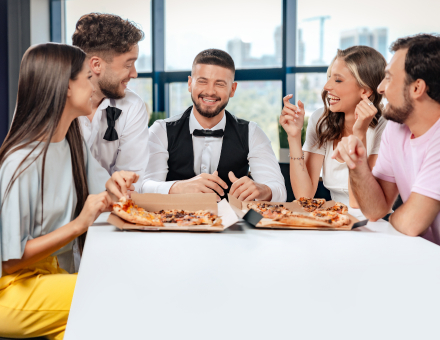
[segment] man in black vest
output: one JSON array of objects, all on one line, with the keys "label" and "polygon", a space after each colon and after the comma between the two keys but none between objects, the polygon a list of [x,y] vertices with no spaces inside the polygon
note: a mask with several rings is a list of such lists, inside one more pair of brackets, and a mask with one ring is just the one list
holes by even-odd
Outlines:
[{"label": "man in black vest", "polygon": [[[188,108],[183,114],[163,120],[156,121],[150,129],[149,154],[149,162],[142,183],[142,192],[167,194],[188,193],[216,193],[221,197],[228,193],[241,200],[249,200],[285,201],[287,196],[283,177],[269,140],[262,130],[254,123],[237,118],[225,110],[229,100],[234,94],[238,85],[234,81],[235,69],[234,62],[228,53],[215,49],[209,49],[198,54],[193,63],[191,76],[188,77],[188,88],[194,105]],[[252,179],[247,176],[250,169]]]}]

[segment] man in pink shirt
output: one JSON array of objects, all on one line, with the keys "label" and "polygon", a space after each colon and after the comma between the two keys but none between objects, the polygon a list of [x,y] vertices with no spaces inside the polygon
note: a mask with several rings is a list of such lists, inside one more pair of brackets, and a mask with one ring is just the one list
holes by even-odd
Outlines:
[{"label": "man in pink shirt", "polygon": [[378,159],[372,172],[369,167],[366,156],[366,149],[360,140],[354,136],[344,137],[334,152],[333,157],[342,157],[350,169],[350,181],[353,192],[364,215],[372,221],[380,219],[389,212],[399,192],[404,203],[391,215],[389,222],[399,231],[409,236],[421,236],[440,245],[440,36],[424,34],[397,40],[390,48],[395,53],[386,69],[386,76],[377,89],[387,98],[388,104],[382,116],[389,121],[383,133]]}]

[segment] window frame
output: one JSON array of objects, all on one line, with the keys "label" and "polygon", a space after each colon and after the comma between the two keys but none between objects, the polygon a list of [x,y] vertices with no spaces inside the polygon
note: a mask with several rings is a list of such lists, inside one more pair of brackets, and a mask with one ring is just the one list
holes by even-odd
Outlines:
[{"label": "window frame", "polygon": [[[235,77],[235,81],[260,81],[277,80],[282,82],[282,98],[290,93],[295,93],[296,73],[326,73],[328,66],[296,66],[297,15],[297,0],[282,0],[282,66],[278,68],[266,68],[240,69],[236,70]],[[169,117],[169,104],[168,87],[170,83],[181,82],[186,82],[192,71],[165,71],[165,0],[151,0],[151,7],[152,63],[152,72],[142,72],[138,73],[138,78],[152,78],[152,100],[153,104],[152,111],[157,112],[165,111]],[[64,0],[50,0],[51,23],[50,27],[51,33],[51,41],[60,43],[65,41],[64,33],[65,11]]]}]

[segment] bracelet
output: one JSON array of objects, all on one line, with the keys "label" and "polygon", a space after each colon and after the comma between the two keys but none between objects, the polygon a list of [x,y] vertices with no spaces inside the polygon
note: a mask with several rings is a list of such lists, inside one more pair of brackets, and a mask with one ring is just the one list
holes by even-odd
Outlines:
[{"label": "bracelet", "polygon": [[296,157],[298,158],[292,157],[289,153],[289,158],[295,161],[296,160],[303,161],[302,166],[302,170],[305,171],[304,166],[304,151],[302,154],[302,157]]},{"label": "bracelet", "polygon": [[303,151],[302,157],[297,157],[299,158],[292,157],[289,153],[289,158],[293,160],[304,160],[304,153]]}]

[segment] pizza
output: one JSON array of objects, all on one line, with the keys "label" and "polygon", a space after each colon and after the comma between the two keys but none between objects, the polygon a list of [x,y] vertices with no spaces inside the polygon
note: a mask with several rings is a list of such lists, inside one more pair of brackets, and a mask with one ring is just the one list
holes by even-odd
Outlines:
[{"label": "pizza", "polygon": [[164,223],[175,223],[179,226],[200,225],[210,225],[214,226],[221,225],[222,221],[218,216],[208,211],[202,210],[196,211],[174,210],[163,210],[156,212],[149,212],[138,206],[130,199],[124,197],[118,202],[113,205],[113,213],[125,220],[129,222],[149,226],[164,226]]},{"label": "pizza", "polygon": [[154,213],[159,215],[164,223],[176,223],[179,225],[201,225],[203,224],[216,226],[221,224],[223,220],[216,215],[208,211],[202,210],[197,211],[193,212],[182,210],[163,210]]},{"label": "pizza", "polygon": [[[336,203],[333,207],[325,209],[321,208],[315,209],[311,212],[309,214],[296,212],[290,210],[281,204],[252,202],[247,205],[247,207],[260,213],[264,218],[272,220],[285,225],[308,227],[328,227],[335,228],[350,224],[350,218],[346,215],[338,212],[348,210],[344,204]],[[303,199],[302,202],[310,201],[302,208],[306,211],[311,209],[310,205],[321,207],[325,202],[325,200],[317,199]]]},{"label": "pizza", "polygon": [[122,197],[118,202],[113,204],[113,213],[125,220],[132,223],[139,224],[147,226],[163,226],[163,223],[159,215],[154,213],[148,212],[134,204],[133,200]]},{"label": "pizza", "polygon": [[310,216],[312,216],[325,222],[330,224],[335,227],[341,227],[341,226],[350,224],[350,218],[346,215],[338,213],[333,211],[321,210],[314,210],[316,211],[310,213]]},{"label": "pizza", "polygon": [[325,199],[318,199],[306,198],[302,197],[297,200],[293,201],[296,202],[306,211],[309,212],[311,212],[322,207],[322,205],[324,205],[326,201]]},{"label": "pizza", "polygon": [[252,209],[259,213],[264,217],[273,219],[278,218],[282,215],[287,214],[285,213],[291,212],[281,204],[263,203],[258,203],[254,202],[247,205],[248,209]]},{"label": "pizza", "polygon": [[[336,204],[331,207],[325,209],[325,211],[329,211],[334,212],[341,214],[345,214],[344,215],[348,214],[348,207],[342,203],[338,202]],[[322,208],[318,209],[316,210],[321,210]]]}]

